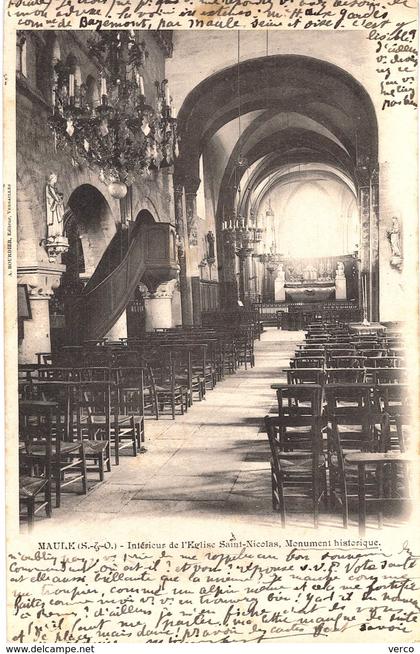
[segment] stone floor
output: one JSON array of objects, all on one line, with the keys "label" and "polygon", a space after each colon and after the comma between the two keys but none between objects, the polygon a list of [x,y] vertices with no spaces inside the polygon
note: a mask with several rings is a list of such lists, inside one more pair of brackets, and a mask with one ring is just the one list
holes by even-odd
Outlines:
[{"label": "stone floor", "polygon": [[[103,483],[95,483],[92,477],[89,494],[84,496],[71,492],[66,493],[61,509],[54,509],[52,519],[36,521],[35,533],[41,526],[54,530],[63,526],[83,524],[99,528],[119,529],[125,517],[130,525],[145,524],[144,520],[183,518],[179,524],[197,518],[209,525],[232,522],[264,527],[280,527],[279,516],[272,512],[268,439],[262,429],[262,419],[275,405],[275,394],[269,385],[274,381],[285,381],[285,376],[280,369],[287,367],[296,343],[303,338],[303,332],[283,332],[269,327],[256,344],[256,364],[254,368],[242,369],[218,384],[214,390],[207,393],[206,401],[195,403],[184,416],[178,416],[174,422],[169,416],[163,416],[157,421],[152,418],[146,420],[146,452],[136,457],[122,456],[119,467],[114,466]],[[287,524],[295,533],[309,528],[314,535],[309,504],[307,510],[289,513]],[[338,536],[344,536],[340,514],[321,513],[320,529],[337,530]],[[368,524],[374,534],[378,534],[375,517]],[[356,515],[352,515],[350,530],[356,534]],[[386,527],[398,526],[391,520]]]}]

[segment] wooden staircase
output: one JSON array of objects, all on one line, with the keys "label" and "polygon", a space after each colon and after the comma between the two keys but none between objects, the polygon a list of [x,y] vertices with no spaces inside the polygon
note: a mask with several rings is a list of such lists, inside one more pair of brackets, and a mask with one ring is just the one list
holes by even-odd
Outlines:
[{"label": "wooden staircase", "polygon": [[81,294],[71,305],[69,319],[65,322],[71,326],[71,341],[75,343],[103,338],[117,321],[134,295],[135,288],[142,281],[150,292],[154,292],[159,284],[175,278],[179,269],[176,250],[176,235],[173,226],[167,223],[155,223],[151,224],[135,223],[130,229],[128,233],[121,230],[117,232],[104,253],[94,273]]}]

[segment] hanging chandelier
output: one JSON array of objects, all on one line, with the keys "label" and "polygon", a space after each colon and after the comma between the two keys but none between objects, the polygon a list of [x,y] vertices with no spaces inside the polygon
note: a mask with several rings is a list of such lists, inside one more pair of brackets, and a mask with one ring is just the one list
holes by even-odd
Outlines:
[{"label": "hanging chandelier", "polygon": [[99,179],[108,186],[108,190],[113,197],[122,198],[135,179],[172,164],[178,155],[178,143],[176,119],[172,115],[172,104],[167,81],[155,82],[156,96],[155,108],[146,103],[144,80],[142,72],[148,53],[144,42],[138,43],[134,31],[103,31],[97,36],[88,40],[89,54],[100,63],[100,98],[94,103],[86,85],[77,83],[74,67],[59,61],[55,63],[53,86],[53,114],[49,119],[49,124],[54,133],[55,147],[68,153],[74,166],[85,164],[99,171]]}]

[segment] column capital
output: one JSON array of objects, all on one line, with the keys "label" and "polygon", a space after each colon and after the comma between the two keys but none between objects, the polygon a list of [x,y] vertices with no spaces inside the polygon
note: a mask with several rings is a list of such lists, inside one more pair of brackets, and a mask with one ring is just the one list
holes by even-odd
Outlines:
[{"label": "column capital", "polygon": [[25,284],[28,286],[29,294],[31,300],[39,299],[48,300],[53,294],[55,289],[59,287],[62,274],[66,271],[66,266],[59,264],[51,265],[44,264],[40,265],[33,265],[17,267],[17,276],[18,284]]},{"label": "column capital", "polygon": [[177,287],[178,283],[177,279],[175,279],[165,282],[159,285],[154,293],[149,292],[145,295],[145,299],[172,299],[173,294]]},{"label": "column capital", "polygon": [[183,193],[184,188],[184,184],[182,180],[174,180],[173,189],[174,187],[174,192],[175,196],[181,196]]},{"label": "column capital", "polygon": [[201,179],[197,177],[190,176],[186,176],[184,179],[184,186],[186,194],[196,194],[201,182]]}]

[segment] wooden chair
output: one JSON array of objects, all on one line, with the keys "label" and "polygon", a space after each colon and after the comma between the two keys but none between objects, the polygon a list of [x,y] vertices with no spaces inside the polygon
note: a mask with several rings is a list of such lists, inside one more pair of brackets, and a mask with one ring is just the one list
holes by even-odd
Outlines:
[{"label": "wooden chair", "polygon": [[380,347],[376,347],[372,348],[371,347],[367,348],[358,348],[357,352],[362,356],[364,356],[367,358],[379,358],[383,357],[387,355],[387,349],[385,349]]},{"label": "wooden chair", "polygon": [[294,384],[278,385],[276,392],[279,416],[317,416],[321,415],[322,407],[322,386],[313,384],[304,384],[300,385]]},{"label": "wooden chair", "polygon": [[78,433],[82,433],[83,442],[90,442],[86,446],[87,455],[99,463],[100,478],[103,479],[103,468],[105,463],[110,471],[110,460],[111,448],[114,447],[114,464],[119,465],[121,451],[127,448],[131,448],[133,456],[137,456],[137,435],[134,416],[119,413],[119,400],[116,384],[112,382],[93,381],[78,383],[78,404],[77,408],[78,424]]},{"label": "wooden chair", "polygon": [[405,383],[407,380],[407,368],[366,368],[366,374],[371,376],[374,385],[382,384],[399,383]]},{"label": "wooden chair", "polygon": [[223,374],[234,374],[237,369],[237,356],[235,344],[234,339],[230,337],[224,337],[222,347]]},{"label": "wooden chair", "polygon": [[350,422],[356,418],[356,422],[363,422],[366,418],[370,418],[375,414],[373,392],[373,385],[366,383],[326,383],[324,386],[324,395],[326,404],[325,409],[325,414],[328,421],[348,419]]},{"label": "wooden chair", "polygon": [[159,408],[154,375],[152,365],[143,359],[143,413],[146,416],[150,412],[158,421],[159,417]]},{"label": "wooden chair", "polygon": [[265,427],[269,441],[271,453],[271,474],[273,511],[280,511],[282,527],[286,526],[286,505],[288,498],[293,499],[293,503],[302,498],[310,498],[312,502],[312,507],[314,526],[318,527],[319,506],[322,499],[327,497],[325,458],[323,454],[322,425],[322,418],[318,416],[285,416],[273,417],[265,416]]},{"label": "wooden chair", "polygon": [[239,366],[243,364],[246,370],[249,364],[252,369],[255,365],[254,347],[253,340],[249,335],[243,335],[235,338],[235,344],[237,356],[237,361]]},{"label": "wooden chair", "polygon": [[188,409],[189,400],[188,397],[188,387],[181,383],[177,383],[175,365],[173,360],[166,363],[161,362],[158,368],[154,370],[157,382],[155,386],[160,412],[164,412],[166,405],[170,408],[172,419],[175,419],[177,406],[182,416]]},{"label": "wooden chair", "polygon": [[[61,385],[61,390],[55,385],[54,402],[46,400],[20,401],[21,420],[19,424],[19,430],[21,438],[25,444],[26,451],[35,460],[45,461],[47,451],[50,446],[49,441],[50,437],[47,433],[47,428],[51,428],[51,470],[55,485],[56,503],[58,509],[61,504],[61,496],[63,488],[81,481],[81,494],[87,494],[86,456],[83,443],[80,439],[73,440],[69,431],[69,409],[67,389]],[[50,410],[48,422],[42,412],[42,408]],[[56,407],[54,414],[51,413],[51,403]]]},{"label": "wooden chair", "polygon": [[325,357],[311,357],[303,356],[290,360],[290,368],[323,368],[325,363]]},{"label": "wooden chair", "polygon": [[[371,453],[379,449],[377,433],[372,419],[367,413],[361,419],[337,418],[333,417],[327,429],[328,449],[328,461],[330,496],[331,505],[340,504],[342,511],[343,527],[348,528],[349,510],[349,503],[353,501],[357,502],[359,497],[358,490],[358,469],[348,458],[349,454]],[[370,466],[365,486],[370,494],[377,497],[381,490],[382,479],[377,477],[375,467]]]},{"label": "wooden chair", "polygon": [[351,384],[359,383],[363,383],[365,380],[365,368],[326,368],[325,371],[326,383],[344,384],[353,383]]},{"label": "wooden chair", "polygon": [[[345,460],[346,465],[357,467],[358,484],[357,488],[359,533],[361,537],[365,536],[367,504],[375,504],[378,508],[377,513],[378,525],[381,529],[383,521],[383,507],[389,507],[391,503],[406,504],[413,501],[413,494],[411,490],[411,470],[414,463],[419,463],[419,457],[405,453],[391,452],[383,452],[369,453],[361,452],[346,455]],[[374,475],[374,481],[370,481]]]},{"label": "wooden chair", "polygon": [[290,369],[284,369],[287,374],[287,384],[316,384],[320,386],[324,383],[324,373],[322,369],[318,368],[300,368]]},{"label": "wooden chair", "polygon": [[328,367],[332,367],[332,359],[338,357],[350,357],[355,356],[355,350],[351,348],[336,348],[332,349],[326,349],[326,364]]},{"label": "wooden chair", "polygon": [[363,368],[365,365],[365,357],[356,355],[332,355],[329,360],[328,366],[332,368]]},{"label": "wooden chair", "polygon": [[377,384],[375,388],[375,394],[377,399],[376,403],[379,409],[385,412],[393,419],[398,416],[410,417],[412,410],[408,384],[400,383],[387,383],[385,384]]},{"label": "wooden chair", "polygon": [[205,399],[207,388],[212,389],[216,383],[216,371],[210,358],[207,358],[208,344],[199,342],[193,337],[188,337],[183,345],[189,349],[191,361],[191,369],[193,392],[197,394],[198,399]]},{"label": "wooden chair", "polygon": [[385,356],[381,357],[374,357],[365,359],[365,367],[374,368],[398,368],[405,367],[405,359],[401,357],[396,357]]},{"label": "wooden chair", "polygon": [[344,342],[346,343],[327,343],[325,346],[325,352],[328,354],[334,354],[334,351],[339,351],[344,349],[347,350],[351,350],[351,354],[355,354],[356,350],[354,346],[349,342]]},{"label": "wooden chair", "polygon": [[[52,433],[55,413],[57,409],[56,403],[21,402],[19,408],[19,429],[23,429],[19,436],[19,505],[26,510],[28,529],[32,529],[36,515],[44,509],[47,517],[51,517],[52,513]],[[25,427],[30,423],[38,425],[39,430],[38,435],[44,437],[45,446],[44,457],[32,455],[32,442]]]},{"label": "wooden chair", "polygon": [[131,416],[134,420],[138,450],[142,449],[145,440],[144,417],[144,369],[140,367],[120,367],[115,370],[116,391],[117,395],[118,413],[119,417],[126,416]]},{"label": "wooden chair", "polygon": [[310,348],[306,346],[305,348],[297,350],[295,353],[295,358],[310,357],[323,357],[325,356],[325,352],[323,348]]}]

